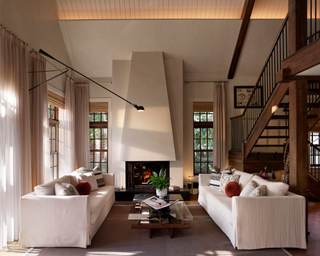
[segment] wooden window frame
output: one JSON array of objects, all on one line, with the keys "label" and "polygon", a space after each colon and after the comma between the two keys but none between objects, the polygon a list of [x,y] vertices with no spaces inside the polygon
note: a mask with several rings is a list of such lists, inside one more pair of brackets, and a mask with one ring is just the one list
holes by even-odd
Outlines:
[{"label": "wooden window frame", "polygon": [[[49,121],[49,129],[53,129],[50,127],[54,127],[55,129],[55,135],[53,140],[51,135],[51,138],[49,132],[50,157],[50,171],[51,179],[54,179],[59,178],[59,110],[57,107],[50,104],[48,104],[48,110],[49,111],[53,110],[50,108],[49,107],[50,106],[54,107],[53,112],[54,110],[54,115],[53,120],[48,112]],[[55,151],[52,151],[52,141],[54,140],[55,147]],[[56,155],[56,160],[57,158],[56,164],[55,166],[54,162],[54,155]],[[53,155],[53,161],[52,159],[53,165],[51,163],[51,158]],[[56,167],[56,171],[54,171],[55,169]]]}]

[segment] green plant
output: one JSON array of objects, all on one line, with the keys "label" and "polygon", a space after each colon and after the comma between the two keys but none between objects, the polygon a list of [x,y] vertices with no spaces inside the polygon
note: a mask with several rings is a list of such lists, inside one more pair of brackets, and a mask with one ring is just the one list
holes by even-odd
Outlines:
[{"label": "green plant", "polygon": [[162,190],[168,188],[170,185],[169,180],[170,179],[166,178],[166,172],[161,169],[159,173],[159,175],[155,172],[153,172],[153,175],[151,175],[147,183],[151,185],[151,189],[154,188],[159,189],[157,190]]}]

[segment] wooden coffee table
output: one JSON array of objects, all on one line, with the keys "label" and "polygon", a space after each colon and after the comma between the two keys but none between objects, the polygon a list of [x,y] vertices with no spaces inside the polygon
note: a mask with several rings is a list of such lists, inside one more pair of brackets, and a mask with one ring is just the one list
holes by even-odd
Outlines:
[{"label": "wooden coffee table", "polygon": [[128,218],[129,221],[137,221],[131,225],[132,229],[149,229],[149,238],[153,237],[152,236],[152,229],[168,229],[169,231],[170,238],[174,237],[173,236],[173,229],[189,229],[191,224],[188,222],[193,220],[193,217],[184,201],[182,200],[182,196],[179,194],[170,194],[165,197],[164,200],[174,200],[179,199],[180,201],[174,204],[169,207],[156,211],[149,206],[143,203],[143,200],[153,196],[149,194],[139,194],[135,195],[131,205],[130,212]]}]

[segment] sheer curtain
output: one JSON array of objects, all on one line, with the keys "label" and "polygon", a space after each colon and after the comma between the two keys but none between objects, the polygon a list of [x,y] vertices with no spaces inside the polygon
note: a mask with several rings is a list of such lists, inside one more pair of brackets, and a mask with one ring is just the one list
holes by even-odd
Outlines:
[{"label": "sheer curtain", "polygon": [[[36,88],[31,91],[32,101],[32,110],[31,117],[32,115],[31,128],[31,132],[32,168],[32,183],[33,187],[40,184],[50,181],[50,161],[49,134],[48,104],[47,84],[44,84]],[[46,71],[46,60],[39,54],[35,53],[33,57],[33,65],[34,71]],[[45,72],[38,72],[33,74],[33,87],[47,80]]]},{"label": "sheer curtain", "polygon": [[59,115],[60,122],[59,129],[59,176],[61,176],[70,173],[75,170],[75,101],[74,80],[67,78],[66,84],[65,97],[65,110],[60,110]]},{"label": "sheer curtain", "polygon": [[0,191],[0,250],[6,249],[8,241],[13,241],[18,239],[20,224],[20,196],[32,191],[31,182],[30,139],[29,100],[28,85],[27,52],[27,45],[9,32],[4,28],[0,26],[0,137],[0,180],[1,184]]},{"label": "sheer curtain", "polygon": [[90,159],[89,126],[89,92],[88,83],[75,83],[75,139],[75,148],[76,168],[84,167],[89,169],[90,165]]},{"label": "sheer curtain", "polygon": [[213,99],[214,124],[214,133],[213,144],[214,148],[213,157],[213,164],[223,169],[225,168],[226,164],[226,111],[225,88],[225,82],[214,82]]}]

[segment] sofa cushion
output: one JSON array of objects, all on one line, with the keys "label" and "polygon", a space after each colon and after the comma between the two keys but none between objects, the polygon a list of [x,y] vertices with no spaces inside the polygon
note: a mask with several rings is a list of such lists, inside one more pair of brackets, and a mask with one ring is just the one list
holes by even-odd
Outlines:
[{"label": "sofa cushion", "polygon": [[71,195],[79,195],[78,191],[77,190],[72,184],[68,183],[61,183],[62,187],[63,186],[70,191]]},{"label": "sofa cushion", "polygon": [[235,182],[239,183],[240,175],[235,174],[231,175],[223,173],[221,177],[221,182],[220,186],[219,191],[225,193],[225,189],[226,185],[230,182]]},{"label": "sofa cushion", "polygon": [[265,196],[266,194],[266,187],[265,185],[261,185],[257,187],[249,194],[249,197],[254,197]]},{"label": "sofa cushion", "polygon": [[80,175],[87,173],[88,173],[87,169],[83,168],[85,167],[80,167],[80,168],[76,170],[69,174],[70,178],[70,182],[75,188],[79,182]]},{"label": "sofa cushion", "polygon": [[236,182],[230,182],[226,185],[225,189],[225,193],[228,197],[239,196],[239,195],[241,191],[240,185]]},{"label": "sofa cushion", "polygon": [[223,173],[228,174],[232,174],[231,166],[230,166],[226,168],[222,171],[220,172]]},{"label": "sofa cushion", "polygon": [[91,187],[90,183],[89,183],[85,181],[80,181],[76,187],[77,190],[80,195],[89,195],[91,191]]},{"label": "sofa cushion", "polygon": [[253,174],[244,172],[234,169],[233,174],[235,174],[240,175],[239,186],[240,184],[241,190],[243,190],[248,183],[248,182],[252,180],[254,176]]},{"label": "sofa cushion", "polygon": [[106,185],[101,171],[99,167],[98,167],[94,169],[93,174],[96,180],[97,186],[100,187],[104,186]]},{"label": "sofa cushion", "polygon": [[37,196],[46,195],[55,195],[55,184],[58,183],[70,183],[70,178],[67,174],[66,176],[62,176],[61,178],[53,180],[47,183],[34,187],[35,192]]},{"label": "sofa cushion", "polygon": [[252,180],[248,182],[248,183],[241,192],[240,195],[241,196],[249,196],[252,191],[257,187],[258,187],[258,184],[254,181]]},{"label": "sofa cushion", "polygon": [[210,187],[214,187],[218,189],[220,186],[221,181],[220,183],[221,175],[223,174],[219,173],[211,173],[210,179],[210,183],[209,185]]},{"label": "sofa cushion", "polygon": [[102,211],[107,204],[110,199],[114,196],[114,186],[108,185],[100,188],[96,191],[91,192],[89,196],[90,208],[90,222],[91,224],[95,223],[97,219],[100,215]]},{"label": "sofa cushion", "polygon": [[89,183],[90,183],[91,187],[91,191],[94,191],[99,189],[97,183],[96,179],[92,172],[88,172],[90,173],[81,174],[79,177],[79,181],[85,181]]},{"label": "sofa cushion", "polygon": [[253,178],[253,179],[259,186],[262,185],[266,185],[266,196],[281,196],[286,195],[289,189],[289,185],[282,182],[272,182],[264,179],[256,175]]},{"label": "sofa cushion", "polygon": [[56,183],[55,186],[55,194],[58,196],[70,196],[72,195],[70,191],[65,187],[61,185],[58,183]]}]

